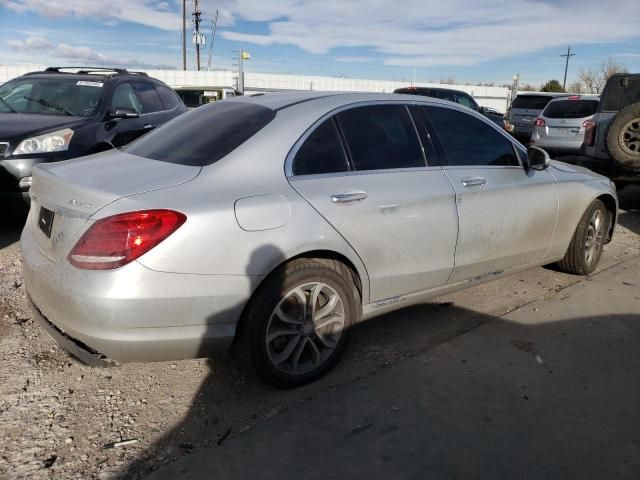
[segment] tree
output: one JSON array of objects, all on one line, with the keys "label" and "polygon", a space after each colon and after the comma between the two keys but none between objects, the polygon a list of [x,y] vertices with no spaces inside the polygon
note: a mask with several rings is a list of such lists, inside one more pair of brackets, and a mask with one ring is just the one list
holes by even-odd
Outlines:
[{"label": "tree", "polygon": [[628,71],[625,65],[621,64],[611,57],[601,63],[597,66],[591,67],[588,69],[579,70],[578,77],[588,93],[596,94],[600,93],[609,78],[616,73],[625,73]]},{"label": "tree", "polygon": [[448,78],[441,78],[440,80],[440,84],[454,84],[455,82],[455,77],[451,76],[446,77]]},{"label": "tree", "polygon": [[584,87],[581,81],[577,80],[569,84],[567,91],[573,93],[580,94],[584,93]]},{"label": "tree", "polygon": [[552,79],[545,83],[542,87],[540,91],[545,92],[553,92],[564,93],[565,91],[564,89],[558,80]]},{"label": "tree", "polygon": [[519,90],[524,91],[536,91],[535,87],[529,84],[525,84],[519,88],[521,89]]}]

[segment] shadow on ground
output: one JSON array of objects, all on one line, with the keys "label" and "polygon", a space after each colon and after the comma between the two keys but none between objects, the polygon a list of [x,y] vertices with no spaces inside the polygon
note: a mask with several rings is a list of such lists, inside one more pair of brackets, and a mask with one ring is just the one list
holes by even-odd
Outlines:
[{"label": "shadow on ground", "polygon": [[[184,478],[211,478],[216,473],[228,479],[262,478],[302,478],[632,478],[640,467],[640,418],[636,407],[640,402],[640,315],[577,316],[573,319],[529,325],[480,314],[453,306],[421,305],[359,325],[353,333],[371,349],[392,349],[397,337],[381,335],[367,339],[367,332],[377,322],[386,322],[392,328],[434,329],[434,337],[420,349],[431,354],[401,359],[378,366],[376,375],[360,381],[346,380],[339,371],[294,392],[303,400],[267,418],[251,433],[225,431],[215,422],[218,393],[228,391],[234,375],[241,375],[232,365],[225,365],[233,374],[219,375],[220,363],[211,360],[212,372],[204,382],[187,416],[123,474],[128,479],[147,475],[155,459],[171,457],[205,439],[198,447],[211,447],[207,453],[179,463]],[[285,401],[293,393],[257,386],[253,378],[235,392],[240,402],[247,394],[267,403],[275,396]],[[443,343],[488,322],[479,335],[459,337],[457,349]],[[452,330],[440,330],[441,321],[451,324]],[[348,354],[342,363],[358,362]],[[160,478],[177,473],[160,471]]]},{"label": "shadow on ground", "polygon": [[27,218],[23,216],[11,216],[9,217],[0,217],[0,249],[4,248],[15,243],[19,240],[22,229]]}]

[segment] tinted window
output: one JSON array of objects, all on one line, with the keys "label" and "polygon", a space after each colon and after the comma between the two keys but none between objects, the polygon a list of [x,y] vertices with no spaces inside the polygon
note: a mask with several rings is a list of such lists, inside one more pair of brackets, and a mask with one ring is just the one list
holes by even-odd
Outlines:
[{"label": "tinted window", "polygon": [[156,89],[164,105],[165,109],[172,109],[176,107],[180,102],[180,101],[175,92],[168,88],[160,85],[156,85]]},{"label": "tinted window", "polygon": [[337,117],[346,140],[355,170],[370,170],[421,167],[426,165],[412,121],[405,107],[401,105],[376,105],[356,108],[339,113]]},{"label": "tinted window", "polygon": [[315,174],[339,172],[348,170],[347,160],[333,119],[328,119],[312,132],[297,152],[293,166],[293,174],[298,175]]},{"label": "tinted window", "polygon": [[442,91],[436,90],[435,92],[435,96],[440,99],[450,101],[456,103],[457,96],[454,92],[448,91]]},{"label": "tinted window", "polygon": [[142,114],[157,112],[165,109],[159,96],[153,84],[149,83],[136,82],[134,85],[142,104]]},{"label": "tinted window", "polygon": [[518,95],[512,103],[511,108],[522,109],[542,110],[554,98],[549,96],[535,95]]},{"label": "tinted window", "polygon": [[427,114],[445,151],[448,164],[454,166],[481,166],[496,165],[500,166],[519,165],[512,144],[506,137],[489,125],[471,115],[451,109],[432,107],[421,107],[427,108]]},{"label": "tinted window", "polygon": [[542,115],[548,118],[565,118],[569,119],[574,118],[581,118],[590,116],[596,113],[598,102],[597,100],[563,100],[559,101],[549,102]]},{"label": "tinted window", "polygon": [[130,154],[172,163],[196,166],[203,166],[211,164],[222,158],[246,141],[270,122],[277,114],[272,110],[262,106],[247,103],[233,102],[217,102],[196,109],[177,117],[130,144],[125,150]]},{"label": "tinted window", "polygon": [[110,110],[114,113],[117,108],[125,108],[134,110],[138,113],[142,113],[142,106],[130,83],[123,83],[116,87],[112,95],[111,106]]}]

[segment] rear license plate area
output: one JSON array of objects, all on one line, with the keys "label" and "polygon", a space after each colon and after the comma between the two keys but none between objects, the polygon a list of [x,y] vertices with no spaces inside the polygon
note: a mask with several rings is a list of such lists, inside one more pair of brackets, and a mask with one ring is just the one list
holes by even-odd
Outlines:
[{"label": "rear license plate area", "polygon": [[39,212],[38,225],[41,230],[46,236],[47,238],[51,237],[52,228],[55,214],[54,212],[44,207],[41,207]]}]

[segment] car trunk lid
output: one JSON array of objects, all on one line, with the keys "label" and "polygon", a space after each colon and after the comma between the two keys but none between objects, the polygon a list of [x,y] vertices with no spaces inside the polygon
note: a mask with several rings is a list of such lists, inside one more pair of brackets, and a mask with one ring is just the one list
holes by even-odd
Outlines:
[{"label": "car trunk lid", "polygon": [[118,151],[113,151],[60,163],[42,164],[35,168],[33,174],[33,185],[30,193],[31,199],[31,210],[28,221],[28,228],[32,229],[42,253],[52,261],[58,261],[64,258],[86,228],[92,216],[108,204],[123,197],[186,183],[197,176],[202,168],[169,163],[135,156]]}]

